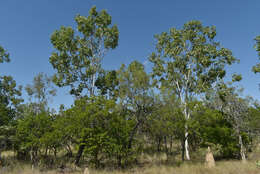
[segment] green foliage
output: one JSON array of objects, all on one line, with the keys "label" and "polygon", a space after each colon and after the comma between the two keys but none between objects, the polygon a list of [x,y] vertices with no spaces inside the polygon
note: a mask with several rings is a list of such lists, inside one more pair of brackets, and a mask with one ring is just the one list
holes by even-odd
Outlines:
[{"label": "green foliage", "polygon": [[7,53],[7,52],[4,48],[0,46],[0,63],[7,62],[11,61],[10,60],[9,55],[9,53]]},{"label": "green foliage", "polygon": [[[256,50],[258,53],[259,59],[260,57],[260,36],[257,36],[255,39],[256,43],[255,46]],[[257,64],[256,65],[252,67],[252,71],[255,73],[259,73],[260,71],[260,64],[259,63]]]},{"label": "green foliage", "polygon": [[160,95],[156,96],[157,104],[153,110],[151,117],[150,116],[145,124],[145,129],[148,133],[149,138],[150,142],[152,139],[152,144],[154,144],[153,148],[157,150],[157,151],[161,151],[161,147],[164,142],[164,149],[168,156],[172,151],[172,144],[170,146],[168,150],[165,140],[167,137],[171,141],[167,143],[172,143],[173,138],[175,140],[181,140],[184,138],[185,124],[186,122],[184,118],[180,108],[179,107],[179,103],[176,97],[172,92],[167,89],[163,89],[160,91]]},{"label": "green foliage", "polygon": [[23,101],[20,97],[21,95],[21,91],[22,87],[20,86],[17,87],[15,80],[10,76],[3,76],[1,77],[0,78],[0,103],[9,106],[11,105],[16,106]]},{"label": "green foliage", "polygon": [[242,75],[234,74],[232,76],[232,82],[237,82],[242,80]]},{"label": "green foliage", "polygon": [[42,114],[35,115],[31,114],[27,115],[24,119],[19,120],[17,126],[17,138],[20,140],[21,144],[21,148],[28,149],[35,147],[39,148],[41,145],[41,140],[46,132],[50,130],[51,124],[51,120],[47,113],[40,113]]},{"label": "green foliage", "polygon": [[169,32],[164,32],[154,37],[157,39],[156,49],[157,53],[152,53],[149,60],[154,64],[153,71],[153,76],[159,76],[160,80],[163,84],[174,88],[178,94],[187,93],[194,93],[198,94],[208,89],[215,81],[224,77],[226,73],[224,69],[225,65],[230,65],[236,61],[237,59],[233,56],[231,51],[220,46],[220,43],[213,41],[216,35],[216,31],[215,27],[205,27],[198,21],[191,21],[183,25],[182,29],[171,28]]},{"label": "green foliage", "polygon": [[62,26],[60,30],[56,30],[51,37],[51,41],[56,51],[52,53],[52,55],[50,58],[50,63],[52,64],[53,68],[57,70],[54,81],[58,86],[71,86],[71,94],[78,96],[82,93],[85,88],[92,96],[95,92],[95,82],[98,76],[102,69],[101,66],[101,62],[105,54],[108,50],[113,49],[118,45],[118,40],[119,34],[117,26],[111,24],[112,20],[110,15],[104,10],[100,12],[96,12],[96,7],[93,7],[89,12],[89,16],[87,17],[82,16],[78,15],[74,18],[77,24],[77,29],[80,34],[76,35],[74,30],[70,27],[66,27]]},{"label": "green foliage", "polygon": [[[189,160],[189,150],[195,152],[210,145],[217,158],[237,158],[244,155],[254,137],[255,142],[260,132],[260,109],[259,104],[252,105],[251,99],[242,97],[236,87],[227,85],[242,80],[242,75],[232,74],[232,82],[226,83],[222,81],[226,74],[226,65],[230,65],[238,61],[229,49],[223,48],[219,42],[215,41],[217,29],[213,26],[203,26],[200,21],[189,21],[181,29],[173,28],[166,32],[156,35],[156,50],[148,58],[153,64],[152,74],[148,74],[143,64],[137,61],[133,61],[128,65],[121,65],[120,69],[107,71],[101,67],[102,61],[107,52],[116,48],[118,44],[119,34],[117,26],[112,24],[112,17],[104,10],[98,12],[94,6],[87,17],[79,15],[75,16],[76,28],[62,26],[51,35],[51,40],[54,50],[49,60],[56,72],[53,78],[41,73],[33,78],[33,83],[25,88],[29,98],[27,103],[21,104],[22,87],[18,87],[11,76],[0,76],[0,151],[13,149],[26,157],[30,155],[32,163],[35,164],[39,161],[48,161],[50,155],[54,155],[56,164],[59,157],[67,160],[75,156],[77,165],[83,154],[85,162],[89,165],[98,168],[108,165],[116,165],[123,168],[138,160],[141,152],[164,152],[167,156],[167,160],[173,158],[180,153],[184,161],[184,150]],[[51,99],[57,93],[51,82],[60,87],[69,86],[71,94],[76,97],[73,105],[67,109],[62,104],[59,113],[51,113],[48,104]],[[0,63],[9,62],[9,54],[0,45]],[[256,48],[260,58],[260,35],[256,39]],[[260,63],[252,68],[255,73],[260,72]],[[78,150],[76,155],[74,150]]]},{"label": "green foliage", "polygon": [[48,101],[51,100],[51,97],[56,95],[56,90],[53,86],[52,82],[52,78],[43,73],[40,73],[34,77],[33,82],[30,86],[29,83],[25,88],[26,91],[29,97],[30,104],[32,109],[34,113],[46,112],[48,109]]},{"label": "green foliage", "polygon": [[16,133],[17,151],[21,151],[29,153],[30,151],[32,163],[33,162],[34,163],[38,160],[40,153],[41,148],[43,148],[47,146],[49,142],[47,141],[45,136],[52,131],[52,120],[48,113],[40,113],[36,115],[32,113],[28,113],[23,119],[18,120]]},{"label": "green foliage", "polygon": [[120,106],[124,114],[128,113],[129,119],[134,121],[135,125],[131,132],[128,145],[128,149],[131,149],[133,142],[137,133],[141,128],[151,114],[156,103],[154,99],[154,95],[152,86],[150,76],[145,72],[144,65],[137,61],[134,61],[127,67],[123,64],[119,70],[117,76],[118,74],[119,86],[119,98]]},{"label": "green foliage", "polygon": [[118,94],[118,88],[119,82],[117,76],[117,72],[113,70],[111,71],[105,71],[102,73],[100,75],[95,83],[95,84],[100,91],[101,96],[102,95],[106,95],[109,99],[114,98],[115,100]]},{"label": "green foliage", "polygon": [[116,104],[114,100],[108,100],[103,97],[92,97],[90,98],[83,98],[76,101],[74,106],[70,109],[65,112],[65,117],[71,119],[67,128],[71,132],[73,132],[73,135],[76,139],[78,147],[84,145],[84,149],[85,155],[89,157],[91,163],[96,167],[100,167],[101,163],[108,158],[113,158],[117,161],[118,165],[121,165],[122,159],[125,163],[130,156],[127,148],[130,131],[133,126],[132,120],[127,120],[125,116],[120,114],[116,108]]},{"label": "green foliage", "polygon": [[[225,48],[221,47],[220,43],[215,41],[216,31],[214,26],[210,27],[208,26],[204,27],[200,21],[189,21],[181,29],[171,28],[169,32],[164,32],[158,35],[154,35],[157,41],[156,46],[156,51],[151,54],[149,59],[153,64],[153,69],[152,76],[154,80],[154,84],[159,88],[165,87],[173,90],[181,102],[180,106],[182,109],[183,115],[187,121],[190,119],[192,111],[195,108],[189,106],[195,96],[201,95],[211,88],[218,80],[223,79],[226,73],[225,68],[226,65],[230,65],[237,61],[230,50]],[[190,160],[188,145],[189,131],[188,125],[185,125],[185,146],[186,158]]]},{"label": "green foliage", "polygon": [[6,150],[13,150],[14,145],[15,141],[15,133],[16,131],[14,126],[10,125],[6,125],[8,124],[1,126],[0,127],[0,149],[1,151]]},{"label": "green foliage", "polygon": [[238,140],[236,136],[234,136],[235,133],[233,128],[231,124],[227,121],[222,113],[216,110],[214,110],[207,108],[203,107],[196,110],[198,111],[194,113],[194,117],[192,119],[190,123],[190,127],[192,127],[196,138],[200,139],[200,147],[206,147],[210,146],[213,147],[213,151],[213,152],[217,152],[215,157],[220,158],[233,158],[239,156],[239,147],[237,146],[238,142]]},{"label": "green foliage", "polygon": [[152,86],[150,80],[150,76],[145,72],[144,67],[140,62],[136,61],[134,61],[127,67],[123,64],[119,70],[118,72],[119,90],[119,98],[122,105],[125,105],[125,107],[133,112],[135,117],[141,117],[136,120],[140,119],[152,111],[153,100],[153,96]]}]

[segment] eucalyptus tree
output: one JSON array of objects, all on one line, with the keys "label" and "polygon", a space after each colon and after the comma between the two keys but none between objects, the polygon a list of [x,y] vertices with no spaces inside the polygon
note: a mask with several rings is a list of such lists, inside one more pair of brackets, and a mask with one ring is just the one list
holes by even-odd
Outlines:
[{"label": "eucalyptus tree", "polygon": [[110,71],[103,71],[100,75],[96,81],[95,85],[99,90],[101,95],[103,95],[107,96],[108,99],[115,99],[116,101],[118,94],[118,88],[119,82],[117,76],[117,72],[114,70]]},{"label": "eucalyptus tree", "polygon": [[[5,149],[13,147],[14,140],[15,128],[13,125],[14,120],[15,122],[15,118],[17,115],[17,109],[20,103],[23,101],[21,97],[21,91],[22,87],[21,86],[17,86],[16,81],[10,76],[0,76],[0,161],[1,159],[1,151]],[[0,46],[0,63],[8,62],[10,61],[9,54],[4,48]]]},{"label": "eucalyptus tree", "polygon": [[119,32],[117,26],[112,24],[111,16],[104,10],[97,12],[96,7],[90,9],[88,17],[78,15],[74,18],[77,24],[77,30],[75,30],[71,27],[67,27],[63,26],[58,30],[53,33],[51,37],[51,42],[55,50],[52,54],[49,60],[53,67],[57,72],[55,75],[54,81],[59,87],[68,86],[72,87],[70,93],[76,96],[82,96],[85,89],[85,94],[94,95],[95,93],[95,83],[98,76],[101,71],[102,71],[101,62],[105,55],[108,51],[117,47],[118,43],[119,36]]},{"label": "eucalyptus tree", "polygon": [[50,98],[56,95],[56,90],[54,86],[53,87],[52,77],[48,77],[47,75],[43,73],[40,73],[34,77],[33,82],[32,84],[28,84],[25,88],[26,91],[29,97],[29,100],[33,110],[32,111],[37,114],[41,113],[39,112],[44,112],[48,111],[48,101],[52,99]]},{"label": "eucalyptus tree", "polygon": [[[181,140],[181,145],[183,145],[184,130],[185,120],[184,120],[180,111],[179,104],[180,104],[175,94],[172,90],[164,88],[162,88],[159,93],[156,97],[156,105],[154,105],[152,114],[151,115],[147,120],[145,124],[146,131],[149,138],[149,139],[155,141],[150,144],[156,144],[157,146],[157,151],[161,151],[161,147],[164,143],[164,149],[166,153],[167,157],[172,153],[173,141],[179,139],[177,140]],[[182,157],[184,157],[184,153],[182,153]]]},{"label": "eucalyptus tree", "polygon": [[20,104],[23,100],[21,97],[21,88],[23,87],[19,86],[17,88],[17,85],[14,79],[10,76],[0,76],[0,161],[1,159],[1,151],[5,150],[9,150],[13,147],[14,143],[15,128],[14,123],[18,114],[18,109],[20,105]]},{"label": "eucalyptus tree", "polygon": [[137,61],[133,61],[128,67],[123,64],[119,70],[117,75],[119,83],[118,92],[120,106],[122,106],[122,110],[128,112],[130,116],[129,120],[130,119],[135,121],[135,125],[131,132],[129,139],[128,148],[131,149],[135,136],[137,132],[147,119],[147,117],[151,115],[155,103],[154,100],[150,76],[145,72],[144,65]]},{"label": "eucalyptus tree", "polygon": [[[176,93],[180,100],[183,114],[187,121],[190,117],[192,108],[188,108],[189,101],[195,96],[203,94],[207,89],[211,88],[214,83],[225,76],[225,66],[234,63],[237,59],[233,56],[231,51],[221,46],[220,43],[215,41],[216,29],[214,26],[203,26],[200,21],[191,21],[183,25],[182,29],[171,28],[169,32],[164,32],[154,37],[157,39],[156,47],[156,51],[151,54],[150,60],[153,64],[153,76],[159,87],[161,86],[165,86],[171,89]],[[187,160],[190,160],[188,144],[188,127],[186,124],[185,141],[185,152]]]},{"label": "eucalyptus tree", "polygon": [[226,118],[228,122],[230,122],[233,127],[236,137],[238,137],[238,141],[240,149],[240,156],[243,161],[247,160],[246,159],[246,155],[245,140],[243,140],[243,133],[246,132],[248,133],[248,128],[249,130],[248,124],[250,119],[249,116],[250,100],[247,98],[243,98],[238,94],[240,93],[242,89],[241,89],[237,91],[235,87],[229,87],[225,84],[223,83],[219,85],[218,90],[218,97],[220,98],[221,112],[225,113],[224,114],[225,119]]},{"label": "eucalyptus tree", "polygon": [[7,62],[9,62],[10,61],[9,54],[0,44],[0,63]]},{"label": "eucalyptus tree", "polygon": [[[10,106],[10,105],[14,106],[22,102],[22,99],[18,97],[21,96],[21,91],[22,87],[21,86],[17,86],[16,81],[10,76],[0,76],[0,104],[5,104],[3,105]],[[9,54],[4,48],[0,46],[0,63],[9,62],[10,62],[10,58]]]},{"label": "eucalyptus tree", "polygon": [[[258,51],[258,56],[260,59],[260,36],[257,36],[255,39],[256,43],[255,46],[257,53]],[[254,67],[253,65],[252,71],[255,73],[259,73],[260,71],[260,63],[256,64]]]},{"label": "eucalyptus tree", "polygon": [[17,138],[16,149],[19,153],[23,153],[31,156],[32,167],[37,164],[37,162],[39,155],[40,149],[45,147],[47,152],[47,150],[50,146],[56,139],[50,140],[52,139],[48,138],[53,130],[52,125],[53,118],[50,114],[50,109],[49,111],[48,103],[51,98],[56,95],[56,90],[52,82],[52,78],[43,73],[38,73],[34,78],[32,84],[28,84],[25,88],[26,92],[29,97],[28,103],[22,105],[22,109],[21,116],[17,123],[16,140]]},{"label": "eucalyptus tree", "polygon": [[[98,12],[95,7],[90,9],[88,17],[78,15],[74,18],[77,24],[77,30],[75,30],[71,27],[62,27],[54,32],[51,37],[51,42],[55,50],[52,54],[49,60],[53,67],[57,72],[54,77],[54,83],[60,87],[67,86],[71,87],[70,93],[76,97],[91,96],[96,94],[95,90],[96,88],[95,84],[102,69],[101,64],[102,60],[108,51],[116,48],[118,44],[119,34],[117,26],[112,24],[112,17],[104,10]],[[85,145],[84,144],[79,147],[75,162],[78,163],[81,156],[84,150]]]}]

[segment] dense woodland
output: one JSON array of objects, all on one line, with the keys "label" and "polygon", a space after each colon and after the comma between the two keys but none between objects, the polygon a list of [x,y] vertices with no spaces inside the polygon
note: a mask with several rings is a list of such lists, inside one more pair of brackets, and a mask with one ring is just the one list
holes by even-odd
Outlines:
[{"label": "dense woodland", "polygon": [[[246,161],[248,152],[252,152],[259,143],[260,127],[260,103],[252,97],[243,95],[243,90],[238,83],[243,77],[238,74],[226,74],[226,69],[239,61],[228,48],[224,48],[215,38],[217,32],[215,26],[205,26],[199,21],[188,21],[180,28],[171,28],[167,31],[155,35],[155,50],[148,58],[153,67],[149,73],[143,64],[137,60],[127,65],[123,65],[114,70],[105,70],[102,66],[102,60],[106,58],[107,52],[117,48],[120,33],[117,26],[113,24],[111,16],[104,10],[99,11],[94,7],[89,10],[89,16],[76,15],[75,19],[77,26],[73,27],[61,26],[59,30],[54,31],[50,39],[54,51],[49,58],[49,62],[55,70],[54,76],[48,76],[44,73],[40,73],[32,80],[32,84],[23,87],[19,86],[11,76],[0,75],[0,151],[13,151],[17,160],[25,161],[35,166],[55,167],[67,163],[73,163],[78,166],[86,165],[97,168],[111,167],[124,168],[137,164],[140,156],[144,154],[165,153],[169,162],[178,156],[181,161],[196,160],[195,153],[210,146],[216,159],[238,159]],[[57,112],[50,108],[49,104],[58,89],[67,86],[70,93],[74,98],[74,104],[67,109],[62,104]],[[3,44],[0,48],[0,62],[3,67],[12,57]],[[260,35],[255,40],[256,54],[260,52]],[[252,74],[260,72],[260,63],[252,68]],[[21,97],[23,90],[30,98],[25,100]],[[5,166],[5,158],[1,157],[1,164]]]}]

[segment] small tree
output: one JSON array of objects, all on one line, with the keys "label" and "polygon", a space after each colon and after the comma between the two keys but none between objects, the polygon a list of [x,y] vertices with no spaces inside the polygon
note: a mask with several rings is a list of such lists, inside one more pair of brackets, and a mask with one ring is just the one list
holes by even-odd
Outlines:
[{"label": "small tree", "polygon": [[23,119],[19,119],[17,125],[16,139],[19,144],[19,150],[21,151],[30,152],[30,157],[32,164],[32,168],[37,164],[40,151],[44,146],[45,145],[41,142],[44,142],[45,137],[46,133],[51,132],[52,130],[52,121],[50,116],[45,112],[35,115],[35,114],[31,112],[32,113],[27,113],[27,114]]},{"label": "small tree", "polygon": [[128,145],[128,149],[131,149],[133,140],[134,140],[136,134],[151,114],[152,113],[154,104],[155,104],[153,94],[151,81],[150,76],[146,73],[142,64],[137,61],[133,61],[127,68],[125,65],[122,65],[118,72],[119,88],[118,93],[119,91],[119,100],[121,107],[122,105],[122,110],[129,112],[130,118],[128,118],[132,120],[136,123],[135,126],[131,132]]},{"label": "small tree", "polygon": [[48,111],[48,101],[52,99],[50,98],[56,95],[56,90],[53,85],[52,80],[52,78],[43,73],[39,73],[38,75],[34,77],[33,82],[33,84],[28,84],[25,88],[26,91],[29,97],[30,104],[32,107],[34,113],[37,114],[41,112],[45,112]]},{"label": "small tree", "polygon": [[238,138],[238,140],[240,148],[240,156],[243,161],[247,160],[246,159],[246,150],[245,145],[243,139],[243,133],[248,130],[247,129],[247,125],[249,118],[248,119],[249,113],[248,115],[249,109],[249,101],[240,97],[236,91],[234,87],[228,87],[224,84],[222,84],[219,88],[219,96],[221,100],[222,104],[222,112],[224,112],[226,118],[231,124],[232,125],[236,135]]},{"label": "small tree", "polygon": [[[120,115],[120,113],[117,109],[115,100],[108,100],[104,97],[98,96],[99,97],[83,98],[75,101],[74,106],[66,111],[64,116],[67,117],[67,121],[62,123],[67,124],[66,130],[73,132],[72,134],[74,141],[78,147],[84,147],[83,151],[89,158],[92,165],[93,163],[95,167],[100,167],[103,161],[104,161],[108,158],[111,160],[116,159],[118,166],[125,163],[128,158],[129,160],[127,144],[128,146],[130,132],[133,128],[133,124],[131,120],[127,120],[124,115]],[[76,164],[79,164],[79,161],[76,161]],[[67,131],[64,135],[68,135]]]}]

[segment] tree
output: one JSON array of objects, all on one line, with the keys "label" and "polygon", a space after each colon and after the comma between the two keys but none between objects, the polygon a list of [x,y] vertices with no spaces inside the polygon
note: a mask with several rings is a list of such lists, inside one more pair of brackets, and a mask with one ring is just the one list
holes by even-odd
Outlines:
[{"label": "tree", "polygon": [[[235,132],[234,131],[233,126],[226,118],[225,114],[219,110],[218,111],[215,107],[214,101],[204,101],[198,105],[193,113],[193,117],[188,125],[192,127],[192,132],[190,132],[197,143],[200,147],[205,148],[209,146],[212,148],[216,158],[230,158],[237,157],[237,153],[239,153],[239,148],[237,145],[238,142],[236,137],[234,136]],[[210,106],[206,103],[210,102]]]},{"label": "tree", "polygon": [[[256,43],[255,46],[257,53],[258,51],[258,56],[260,59],[260,36],[257,36],[255,39]],[[256,64],[256,65],[252,67],[252,71],[255,73],[259,73],[260,71],[260,63]]]},{"label": "tree", "polygon": [[[165,86],[171,89],[176,93],[180,100],[183,113],[186,120],[190,119],[190,115],[192,108],[187,107],[193,96],[202,94],[214,84],[217,80],[222,79],[225,75],[225,65],[230,65],[236,61],[237,59],[233,56],[231,51],[220,46],[220,43],[213,41],[216,35],[216,31],[215,27],[205,27],[198,21],[191,21],[183,25],[182,29],[171,28],[169,32],[164,32],[154,37],[157,39],[156,52],[152,53],[149,60],[154,64],[153,69],[153,75],[155,82],[159,82],[159,86]],[[190,158],[188,144],[188,128],[186,125],[185,142],[185,151],[187,160],[191,159]]]},{"label": "tree", "polygon": [[[119,33],[116,25],[112,25],[111,16],[104,10],[97,12],[95,7],[90,9],[88,17],[78,15],[74,18],[77,24],[78,35],[76,35],[74,30],[70,27],[62,27],[54,32],[51,37],[51,41],[56,51],[53,52],[49,60],[53,67],[57,72],[54,77],[54,83],[60,87],[67,86],[71,87],[70,93],[78,97],[86,96],[90,95],[91,96],[95,95],[95,84],[99,74],[102,71],[101,62],[107,51],[115,48],[118,44]],[[84,146],[80,146],[79,149],[78,154],[75,161],[78,162],[84,150]],[[84,89],[86,92],[84,95]]]},{"label": "tree", "polygon": [[9,53],[7,53],[7,52],[1,45],[0,47],[0,63],[7,62],[11,61],[10,60],[9,55]]},{"label": "tree", "polygon": [[[164,143],[164,150],[168,158],[172,153],[173,141],[179,139],[182,143],[183,141],[182,140],[184,136],[184,130],[185,120],[183,119],[181,111],[179,107],[179,100],[178,102],[176,95],[172,92],[174,91],[164,88],[162,88],[156,98],[157,101],[155,106],[154,107],[151,117],[150,116],[145,124],[146,132],[148,132],[148,137],[152,140],[153,140],[151,144],[154,145],[153,144],[157,146],[156,148],[158,152],[161,151],[161,147]],[[167,146],[170,144],[170,147]],[[183,143],[180,144],[183,145]]]},{"label": "tree", "polygon": [[101,66],[101,62],[105,55],[108,50],[116,48],[118,44],[118,40],[119,34],[117,26],[111,24],[111,17],[104,9],[100,12],[96,12],[96,6],[90,9],[88,17],[78,15],[74,18],[77,24],[78,35],[76,35],[76,31],[70,27],[66,27],[62,26],[60,30],[56,30],[51,37],[51,41],[56,51],[53,52],[49,60],[53,67],[57,72],[55,76],[54,81],[59,87],[66,86],[71,86],[71,94],[77,96],[81,96],[85,89],[87,89],[87,94],[94,95],[95,93],[95,83],[98,76],[102,69]]},{"label": "tree", "polygon": [[243,161],[247,160],[246,159],[246,155],[245,140],[243,140],[243,136],[244,132],[248,132],[248,127],[249,113],[248,115],[250,102],[251,101],[241,98],[234,87],[228,87],[224,84],[219,85],[219,99],[220,97],[222,103],[221,106],[221,111],[226,114],[225,115],[226,119],[230,122],[233,127],[235,134],[238,138],[238,140],[240,148],[240,156]]},{"label": "tree", "polygon": [[106,95],[108,99],[116,99],[118,95],[118,88],[119,82],[117,76],[118,76],[116,71],[114,70],[110,71],[105,71],[102,73],[100,75],[97,80],[95,84],[100,91],[101,96],[102,95]]},{"label": "tree", "polygon": [[48,102],[51,98],[51,97],[56,95],[56,90],[53,85],[52,82],[52,78],[43,73],[39,73],[38,75],[34,77],[33,82],[33,84],[28,84],[25,88],[26,91],[29,97],[30,105],[32,106],[33,112],[37,114],[37,113],[44,112],[48,111]]},{"label": "tree", "polygon": [[[0,136],[0,145],[1,143],[0,150],[0,161],[1,159],[1,151],[13,147],[13,137],[15,133],[15,126],[14,128],[15,117],[17,116],[18,108],[19,104],[23,101],[20,96],[21,96],[21,91],[22,87],[17,85],[14,79],[10,76],[0,76]],[[4,48],[0,46],[0,63],[9,62],[10,60],[9,55]]]},{"label": "tree", "polygon": [[152,112],[155,104],[150,76],[145,72],[144,65],[137,61],[134,61],[127,67],[123,64],[119,70],[117,76],[118,74],[119,88],[119,101],[123,111],[129,112],[130,119],[135,121],[135,126],[131,132],[129,140],[128,148],[131,149],[134,138],[136,134],[139,129],[145,122]]},{"label": "tree", "polygon": [[50,116],[47,112],[42,112],[36,115],[35,114],[31,112],[32,113],[27,113],[27,115],[23,118],[18,120],[17,126],[16,137],[18,143],[19,141],[19,150],[22,151],[30,152],[30,158],[32,163],[32,167],[37,164],[40,151],[44,146],[43,142],[47,142],[45,141],[46,137],[46,134],[52,132],[52,120]]},{"label": "tree", "polygon": [[[128,154],[128,148],[127,148],[130,132],[133,127],[133,121],[127,120],[126,115],[121,115],[120,112],[116,106],[115,100],[109,100],[102,96],[96,96],[88,98],[87,97],[76,100],[74,106],[66,111],[63,118],[67,120],[62,123],[64,130],[63,135],[72,135],[73,142],[79,147],[79,151],[81,149],[90,160],[89,162],[96,167],[100,167],[103,161],[105,161],[108,157],[111,161],[115,158],[119,167],[121,167],[122,161],[123,163],[130,157]],[[76,164],[78,164],[82,153],[77,153]]]}]

